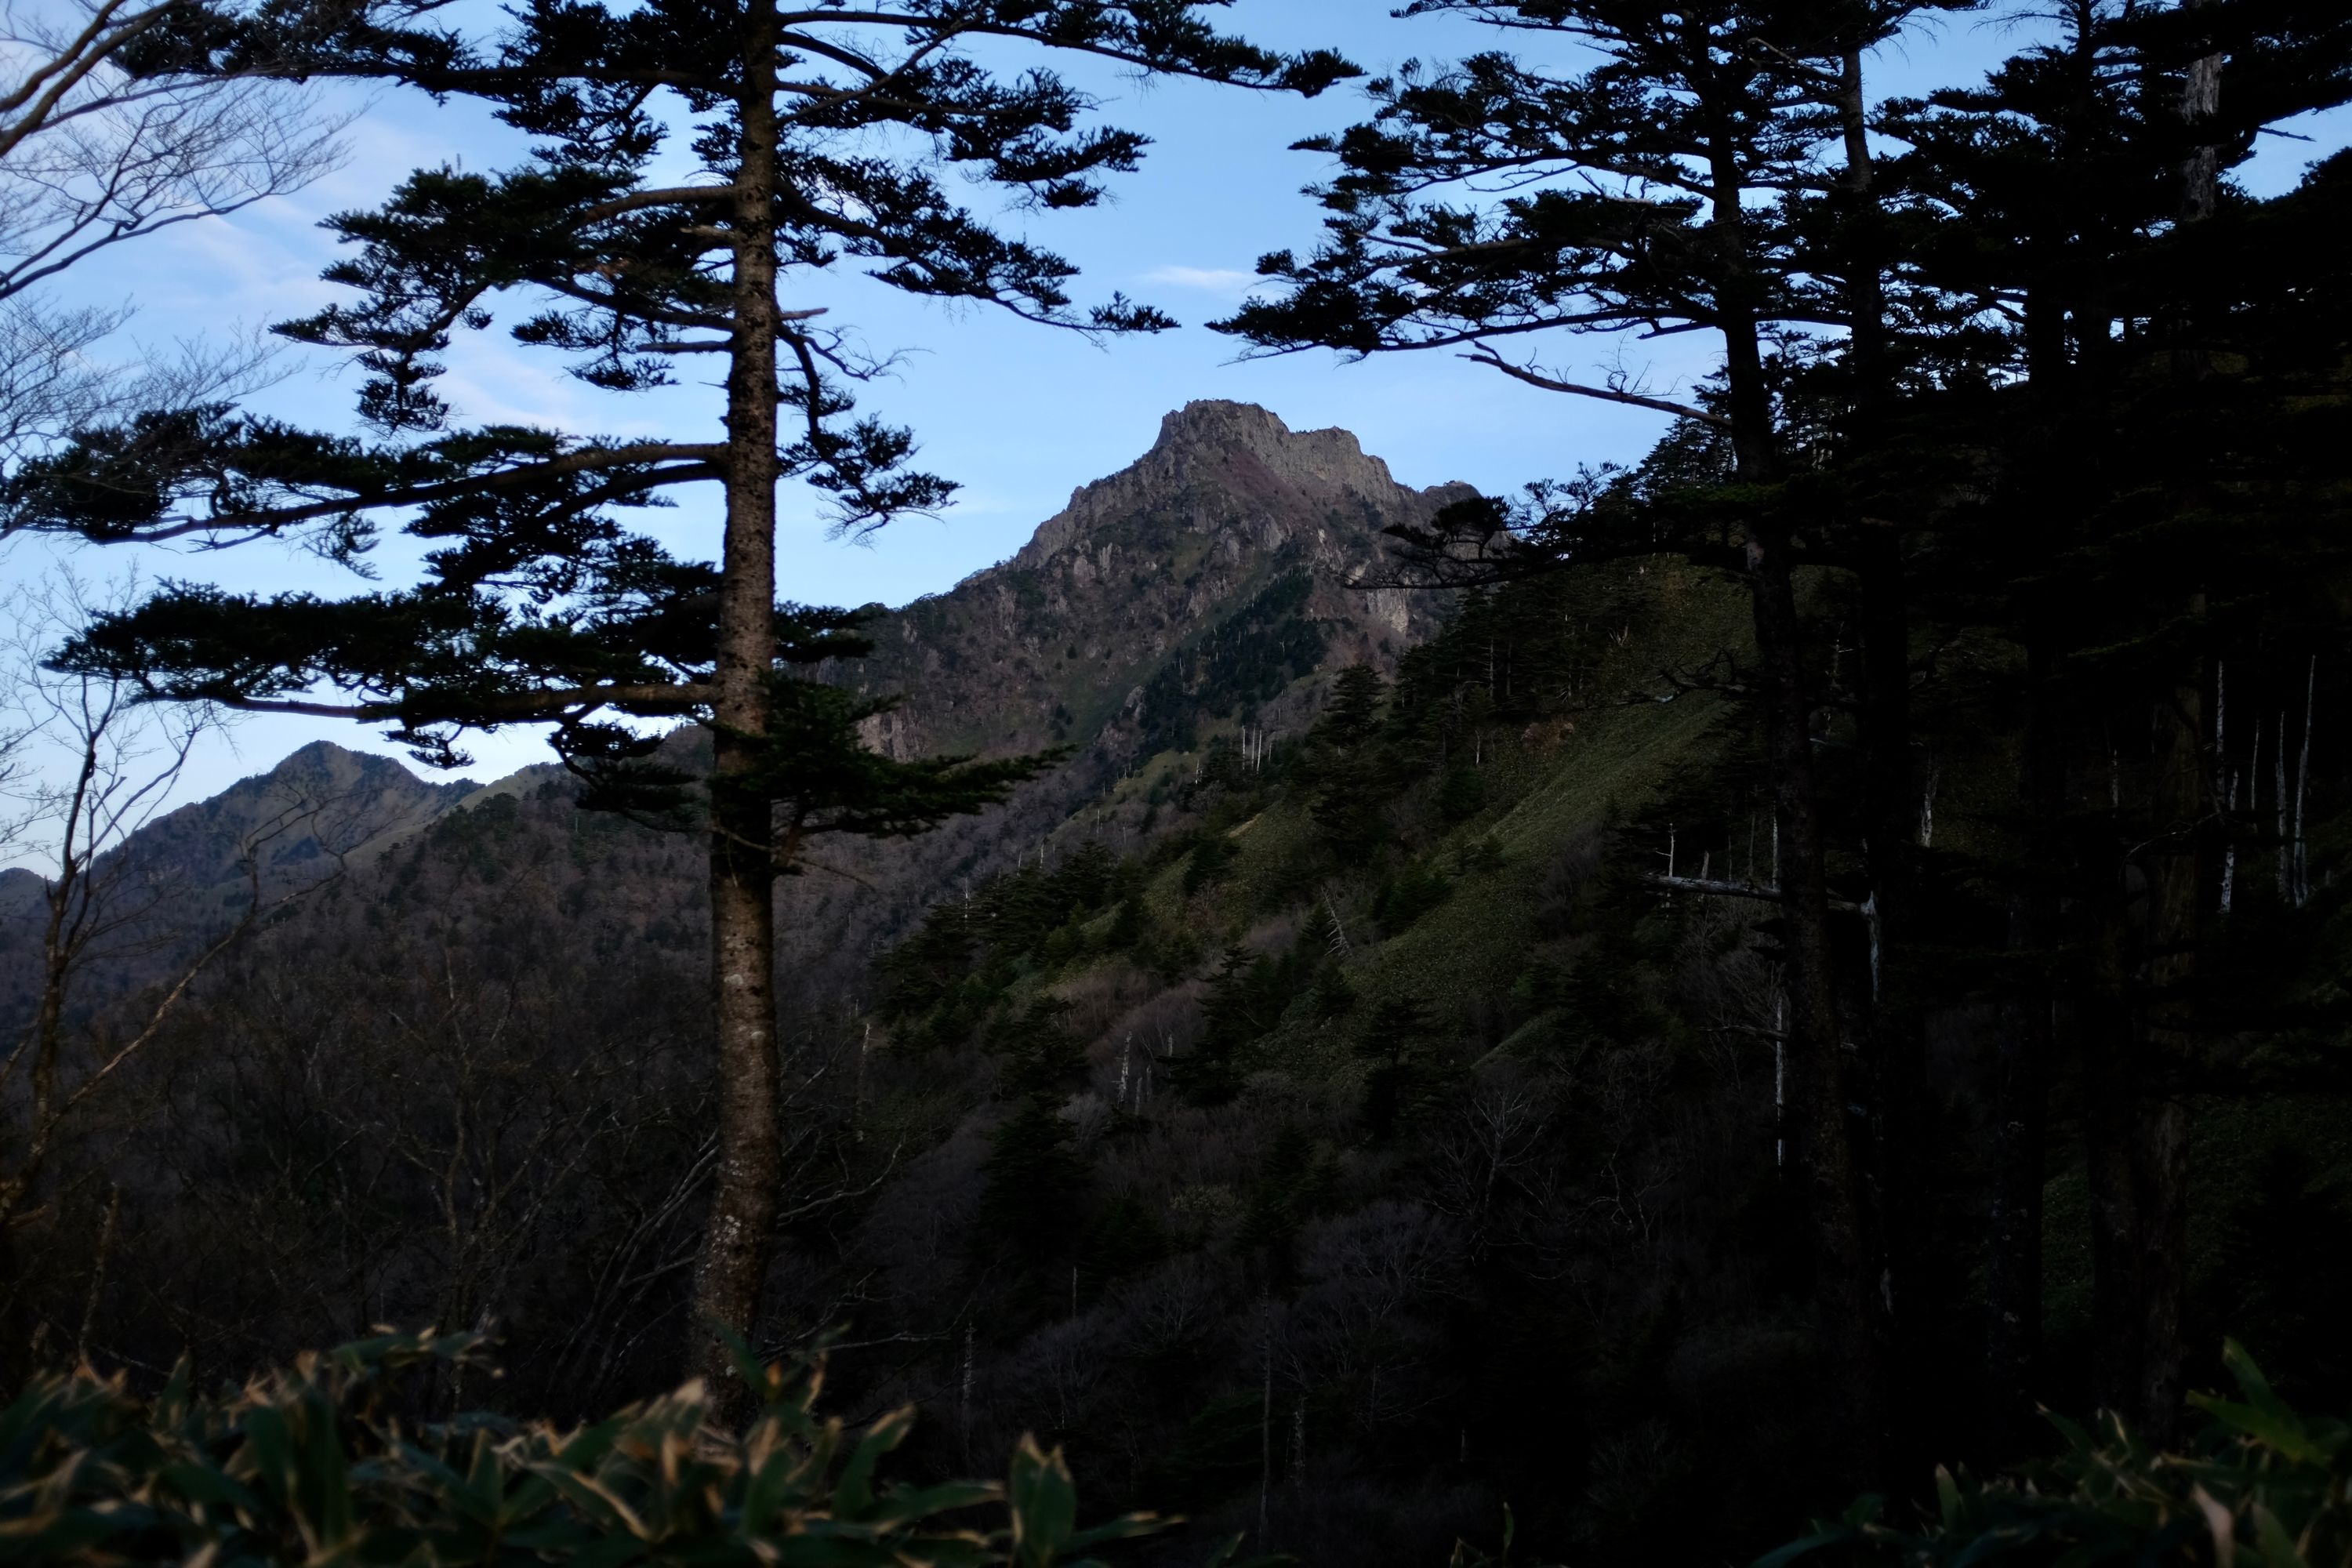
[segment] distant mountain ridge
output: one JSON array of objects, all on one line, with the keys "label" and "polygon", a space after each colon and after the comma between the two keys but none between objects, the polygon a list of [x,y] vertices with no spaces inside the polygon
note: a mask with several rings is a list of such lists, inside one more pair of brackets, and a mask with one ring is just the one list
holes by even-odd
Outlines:
[{"label": "distant mountain ridge", "polygon": [[[1423,521],[1469,488],[1411,489],[1343,429],[1295,432],[1266,408],[1200,400],[1165,416],[1155,445],[1127,468],[1081,487],[1014,556],[878,619],[872,658],[830,668],[827,678],[903,700],[867,725],[871,743],[900,756],[961,751],[1003,755],[1063,745],[1074,755],[1001,807],[915,840],[828,849],[828,860],[855,879],[795,878],[786,889],[786,963],[814,986],[834,984],[919,914],[950,879],[989,875],[1032,849],[1145,754],[1197,744],[1222,725],[1302,730],[1319,700],[1318,674],[1359,659],[1385,664],[1436,624],[1427,596],[1352,586],[1382,566],[1387,526]],[[266,892],[282,893],[334,873],[434,851],[428,829],[467,809],[514,796],[531,811],[572,808],[528,805],[565,775],[548,763],[487,784],[422,778],[394,760],[318,741],[206,800],[178,808],[142,830],[121,854],[142,886],[170,890],[166,912],[194,939],[242,909],[248,852],[257,854]],[[43,880],[21,870],[0,878],[0,1021],[24,1003]],[[167,943],[119,966],[103,991],[118,991],[163,972],[178,945]],[[641,907],[693,906],[702,894],[694,879],[667,889],[630,888],[625,898]],[[1096,827],[1117,832],[1118,822],[1097,811]]]},{"label": "distant mountain ridge", "polygon": [[[114,929],[82,977],[81,1000],[100,1001],[164,973],[248,906],[257,872],[264,901],[279,899],[376,854],[433,822],[481,790],[473,780],[430,781],[391,759],[316,741],[213,796],[164,812],[104,857],[91,870]],[[16,867],[0,873],[0,1033],[13,1028],[36,1001],[47,876]]]},{"label": "distant mountain ridge", "polygon": [[433,820],[483,787],[470,778],[438,781],[421,777],[393,758],[353,751],[330,742],[314,742],[207,800],[183,806],[159,819],[139,836],[139,856],[159,874],[178,874],[198,887],[244,881],[245,845],[257,841],[264,882],[298,879],[305,868],[321,859],[363,853]]}]

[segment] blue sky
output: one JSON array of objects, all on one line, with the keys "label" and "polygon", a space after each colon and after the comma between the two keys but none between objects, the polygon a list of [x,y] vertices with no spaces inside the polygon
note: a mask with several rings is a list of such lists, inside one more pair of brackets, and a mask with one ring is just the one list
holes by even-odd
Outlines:
[{"label": "blue sky", "polygon": [[[1345,86],[1312,101],[1073,69],[1106,100],[1104,117],[1155,138],[1141,172],[1117,181],[1113,202],[1094,211],[1022,216],[1016,226],[1079,262],[1082,301],[1119,289],[1171,311],[1185,330],[1101,345],[978,310],[944,308],[845,277],[792,304],[825,304],[875,351],[905,354],[898,375],[866,389],[866,406],[918,430],[925,466],[962,481],[963,497],[940,521],[902,521],[861,545],[827,542],[808,497],[785,494],[784,593],[814,603],[905,603],[1008,555],[1082,483],[1120,468],[1149,447],[1162,414],[1193,397],[1263,403],[1297,428],[1346,426],[1412,485],[1460,479],[1493,491],[1592,461],[1637,458],[1659,430],[1655,416],[1539,393],[1445,356],[1400,356],[1349,365],[1324,353],[1236,363],[1234,342],[1201,328],[1243,297],[1259,253],[1313,243],[1318,216],[1297,189],[1323,173],[1320,158],[1285,150],[1292,141],[1360,118],[1363,100]],[[375,205],[410,168],[450,160],[493,168],[516,157],[518,139],[470,107],[388,92],[354,107],[353,157],[336,175],[300,194],[121,250],[73,282],[81,298],[138,305],[132,334],[152,342],[255,326],[317,308],[339,293],[316,278],[336,247],[317,225],[325,213]],[[562,375],[558,355],[519,350],[496,331],[463,342],[441,388],[465,417],[704,439],[718,405],[699,386],[630,399],[601,394]],[[1495,45],[1498,36],[1456,18],[1392,19],[1388,0],[1240,0],[1228,23],[1272,47],[1334,46],[1373,70]],[[37,576],[62,552],[85,575],[194,576],[246,587],[349,591],[352,579],[310,557],[262,545],[206,556],[69,552],[19,540],[0,555],[0,581]],[[2021,43],[2022,26],[1987,14],[1949,17],[1885,50],[1874,68],[1879,94],[1970,79]],[[398,754],[371,731],[347,723],[250,719],[203,752],[185,788],[201,795],[316,737]],[[297,350],[261,407],[313,423],[344,418],[350,377],[325,356]],[[2315,129],[2321,143],[2272,142],[2247,180],[2258,189],[2289,185],[2305,161],[2345,142],[2343,120]],[[547,758],[535,734],[517,730],[476,744],[478,777]],[[710,500],[697,497],[662,522],[677,549],[705,558],[715,552]],[[1634,344],[1623,362],[1664,389],[1703,366]],[[385,575],[397,578],[404,556],[386,551]]]}]

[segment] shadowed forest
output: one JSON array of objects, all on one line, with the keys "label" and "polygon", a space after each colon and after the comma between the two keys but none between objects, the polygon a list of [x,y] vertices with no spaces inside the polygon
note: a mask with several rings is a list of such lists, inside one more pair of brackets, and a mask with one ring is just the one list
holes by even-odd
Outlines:
[{"label": "shadowed forest", "polygon": [[[1671,7],[1615,0],[1420,0],[1396,15],[1482,24],[1487,51],[1381,68],[1337,24],[1322,49],[1260,47],[1244,5],[1038,0],[515,5],[63,0],[11,12],[0,117],[0,550],[11,574],[0,931],[0,1555],[26,1562],[1048,1563],[2352,1563],[2352,157],[2325,139],[2352,91],[2352,17],[2319,0],[2081,1],[2022,17],[1999,68],[1916,98],[1880,89],[1879,63],[1992,13],[1878,0]],[[1406,484],[1353,436],[1223,398],[1183,402],[1129,467],[1084,484],[1013,558],[896,609],[800,604],[779,508],[856,536],[950,506],[957,487],[857,395],[903,368],[833,314],[840,274],[1105,341],[1178,327],[1023,237],[1026,214],[1096,206],[1144,153],[1066,73],[1108,68],[1324,103],[1316,181],[1216,331],[1237,354],[1482,373],[1559,413],[1517,488]],[[318,106],[323,83],[479,103],[533,142],[518,165],[389,170],[382,205],[333,216],[335,305],[273,327],[287,353],[357,367],[352,416],[264,414],[258,350],[104,361],[120,321],[56,291],[80,258],[315,180],[355,128]],[[658,438],[467,420],[441,381],[469,335],[551,356],[601,394],[712,387],[710,418]],[[240,712],[307,718],[401,742],[418,765],[322,742],[194,805],[182,775]],[[1579,463],[1576,419],[1600,403],[1654,419],[1645,458]],[[111,567],[112,562],[306,560],[297,589]],[[484,784],[467,747],[525,726],[550,760]],[[1654,343],[1699,356],[1681,383],[1624,368]],[[2240,176],[2289,141],[2304,166],[2267,195]]]}]

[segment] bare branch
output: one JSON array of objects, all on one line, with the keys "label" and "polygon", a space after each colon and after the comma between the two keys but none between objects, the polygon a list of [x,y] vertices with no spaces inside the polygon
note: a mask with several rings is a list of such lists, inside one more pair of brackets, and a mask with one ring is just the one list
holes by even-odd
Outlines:
[{"label": "bare branch", "polygon": [[1562,381],[1510,363],[1482,344],[1478,353],[1456,356],[1497,370],[1520,382],[1547,390],[1641,407],[1700,423],[1727,431],[1732,427],[1730,419],[1698,407],[1630,391]]}]

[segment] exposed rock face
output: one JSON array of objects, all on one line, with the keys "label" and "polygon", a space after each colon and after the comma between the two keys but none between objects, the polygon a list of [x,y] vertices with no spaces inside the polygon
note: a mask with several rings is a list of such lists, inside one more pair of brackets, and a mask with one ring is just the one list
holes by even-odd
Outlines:
[{"label": "exposed rock face", "polygon": [[1364,454],[1355,435],[1341,429],[1292,432],[1275,414],[1258,405],[1223,401],[1196,401],[1164,416],[1160,437],[1151,449],[1126,470],[1076,489],[1065,510],[1042,524],[1031,542],[1004,565],[976,575],[975,581],[1006,570],[1046,565],[1101,532],[1203,483],[1222,489],[1237,501],[1258,502],[1265,527],[1260,547],[1277,548],[1287,540],[1285,517],[1352,500],[1372,515],[1389,519],[1420,510],[1423,494],[1395,482],[1384,460]]},{"label": "exposed rock face", "polygon": [[1384,527],[1425,519],[1467,487],[1406,488],[1345,430],[1292,432],[1270,411],[1246,404],[1197,401],[1165,417],[1157,444],[1128,469],[1085,486],[1009,561],[974,574],[946,594],[918,601],[877,626],[877,655],[841,674],[862,689],[908,693],[905,706],[872,724],[873,742],[898,756],[948,751],[1006,752],[1097,740],[1128,750],[1143,684],[1181,648],[1210,637],[1284,574],[1306,574],[1305,602],[1282,610],[1314,626],[1328,649],[1323,663],[1385,662],[1428,628],[1433,609],[1421,595],[1350,586],[1382,575]]},{"label": "exposed rock face", "polygon": [[1383,667],[1433,628],[1444,606],[1430,595],[1353,585],[1387,577],[1385,527],[1428,519],[1439,507],[1474,493],[1467,486],[1404,487],[1345,430],[1297,433],[1260,406],[1198,401],[1165,417],[1158,442],[1128,469],[1086,486],[1011,559],[878,621],[874,656],[834,672],[860,690],[904,694],[902,707],[868,722],[868,741],[893,755],[1017,753],[1064,745],[1073,756],[984,816],[957,819],[916,840],[821,847],[814,863],[846,875],[791,878],[779,901],[783,989],[810,998],[841,994],[879,950],[952,889],[1094,837],[1126,848],[1141,830],[1139,818],[1094,805],[1132,761],[1164,749],[1189,749],[1240,724],[1296,738],[1313,719],[1324,682],[1307,678],[1361,660]]}]

